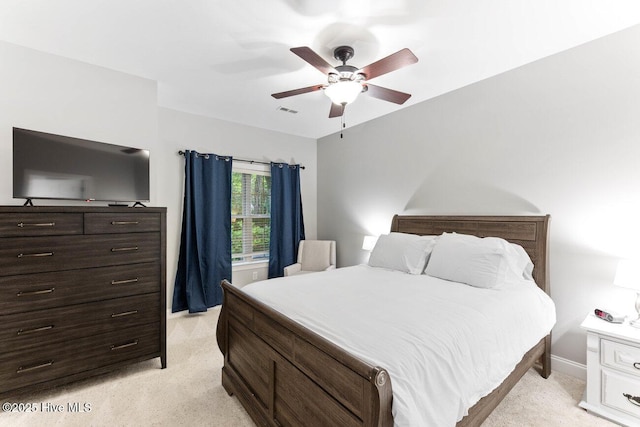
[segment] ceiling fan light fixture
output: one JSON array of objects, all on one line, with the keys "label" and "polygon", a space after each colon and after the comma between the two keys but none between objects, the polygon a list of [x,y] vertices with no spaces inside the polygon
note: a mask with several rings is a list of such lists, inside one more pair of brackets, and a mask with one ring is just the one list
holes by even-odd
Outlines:
[{"label": "ceiling fan light fixture", "polygon": [[355,101],[359,93],[361,93],[363,89],[362,83],[350,80],[342,80],[340,81],[329,85],[324,91],[334,104],[341,105],[349,104]]}]

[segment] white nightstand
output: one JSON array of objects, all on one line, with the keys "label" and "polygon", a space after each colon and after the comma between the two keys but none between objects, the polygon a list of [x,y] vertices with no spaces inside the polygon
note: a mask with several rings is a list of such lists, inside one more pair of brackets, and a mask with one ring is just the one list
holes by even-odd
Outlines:
[{"label": "white nightstand", "polygon": [[626,322],[622,324],[613,324],[600,319],[593,314],[589,314],[580,326],[587,331],[587,386],[583,399],[578,405],[590,412],[624,425],[631,426],[640,426],[640,329],[631,326]]}]

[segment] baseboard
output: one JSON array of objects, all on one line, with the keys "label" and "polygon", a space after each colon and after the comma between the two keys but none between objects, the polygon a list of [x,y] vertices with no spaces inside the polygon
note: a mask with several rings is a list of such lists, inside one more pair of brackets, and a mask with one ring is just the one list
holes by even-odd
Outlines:
[{"label": "baseboard", "polygon": [[552,372],[555,371],[575,377],[586,381],[587,374],[586,365],[581,364],[555,355],[551,355],[551,360]]},{"label": "baseboard", "polygon": [[210,308],[205,312],[194,313],[190,313],[186,310],[180,311],[181,312],[172,313],[170,308],[167,308],[167,320],[171,320],[183,317],[188,317],[201,316],[209,314],[212,312],[219,312],[222,306],[216,306],[211,308]]}]

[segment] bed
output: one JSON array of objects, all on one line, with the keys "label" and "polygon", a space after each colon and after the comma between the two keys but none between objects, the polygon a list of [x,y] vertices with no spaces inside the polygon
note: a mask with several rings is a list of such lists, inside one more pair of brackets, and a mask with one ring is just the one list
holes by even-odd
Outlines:
[{"label": "bed", "polygon": [[[275,309],[228,282],[223,281],[224,299],[217,330],[218,345],[224,356],[222,384],[230,395],[235,395],[256,423],[265,426],[310,425],[365,426],[394,426],[392,407],[394,397],[392,369],[372,362],[372,358],[359,356]],[[390,232],[420,235],[438,235],[452,232],[481,237],[499,237],[524,247],[534,265],[533,274],[537,286],[548,294],[548,232],[549,216],[403,216],[395,215]],[[464,409],[466,414],[456,425],[461,426],[477,426],[484,420],[528,369],[536,365],[545,379],[550,375],[550,353],[551,337],[550,332],[527,350],[500,384],[471,407]],[[379,331],[372,327],[367,335],[375,339]],[[379,308],[373,308],[375,317],[382,315]]]}]

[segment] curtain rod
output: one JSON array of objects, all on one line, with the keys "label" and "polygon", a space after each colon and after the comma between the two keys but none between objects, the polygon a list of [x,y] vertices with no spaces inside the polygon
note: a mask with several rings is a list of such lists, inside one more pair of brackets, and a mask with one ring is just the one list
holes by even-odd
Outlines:
[{"label": "curtain rod", "polygon": [[[269,165],[272,163],[282,163],[280,162],[269,162],[253,160],[243,159],[237,158],[230,156],[219,156],[222,157],[232,157],[233,161],[246,162],[244,163],[257,164]],[[178,155],[183,155],[186,153],[182,150],[178,150]],[[305,166],[301,165],[300,164],[299,168],[305,170]],[[206,154],[208,155],[211,153],[197,153],[202,155]]]}]

